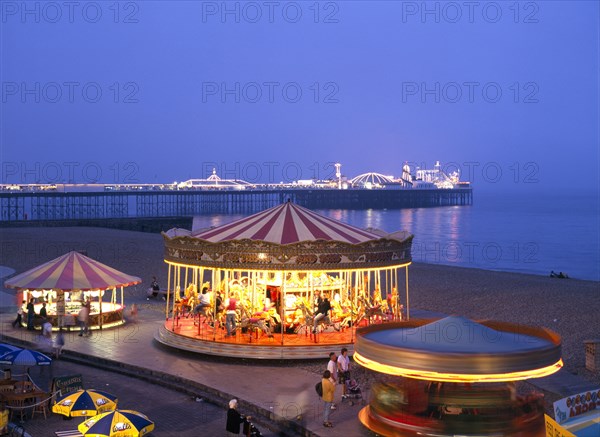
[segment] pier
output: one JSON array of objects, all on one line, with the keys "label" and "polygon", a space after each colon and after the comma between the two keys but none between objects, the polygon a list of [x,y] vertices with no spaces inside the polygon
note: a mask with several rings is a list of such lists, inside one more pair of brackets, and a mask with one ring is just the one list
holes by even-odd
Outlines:
[{"label": "pier", "polygon": [[397,209],[472,204],[472,188],[446,189],[343,189],[295,188],[273,189],[217,190],[138,190],[66,192],[25,190],[0,191],[0,222],[16,222],[30,220],[61,220],[129,218],[186,217],[214,213],[251,213],[271,207],[289,200],[310,209]]}]

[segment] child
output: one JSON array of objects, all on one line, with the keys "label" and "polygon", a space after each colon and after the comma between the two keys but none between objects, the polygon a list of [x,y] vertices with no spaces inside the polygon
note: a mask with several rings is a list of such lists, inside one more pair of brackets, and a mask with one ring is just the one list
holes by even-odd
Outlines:
[{"label": "child", "polygon": [[21,328],[22,326],[22,317],[24,312],[23,308],[27,301],[23,300],[22,305],[18,307],[16,319],[12,322],[12,324],[13,328],[17,327]]},{"label": "child", "polygon": [[136,303],[133,303],[131,309],[131,317],[133,322],[137,323],[138,319],[138,307]]}]

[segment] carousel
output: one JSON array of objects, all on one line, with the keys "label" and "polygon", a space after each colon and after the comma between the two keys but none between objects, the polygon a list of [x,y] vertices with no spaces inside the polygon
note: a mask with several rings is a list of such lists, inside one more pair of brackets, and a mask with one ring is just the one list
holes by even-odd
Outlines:
[{"label": "carousel", "polygon": [[543,394],[533,392],[519,393],[516,382],[532,378],[540,378],[557,372],[562,366],[560,336],[546,329],[494,321],[476,322],[465,318],[452,316],[436,320],[409,321],[363,328],[359,331],[355,347],[354,360],[360,365],[385,375],[372,388],[370,404],[360,411],[359,418],[363,425],[380,435],[393,436],[484,436],[541,437],[545,435]]},{"label": "carousel", "polygon": [[[411,262],[412,235],[405,232],[387,233],[377,230],[363,230],[321,215],[287,201],[278,206],[222,226],[192,232],[180,229],[173,229],[163,234],[165,245],[165,261],[168,265],[168,283],[166,321],[155,336],[157,340],[170,346],[195,352],[225,356],[273,359],[325,357],[334,345],[352,350],[357,326],[409,318],[408,267]],[[234,332],[227,328],[226,321],[232,299],[236,300]],[[324,317],[319,315],[319,307],[326,300],[331,308]]]},{"label": "carousel", "polygon": [[[73,251],[11,278],[4,283],[5,287],[17,289],[17,304],[34,300],[35,325],[41,325],[40,311],[44,305],[47,313],[46,319],[52,324],[54,329],[76,327],[78,312],[85,303],[90,303],[89,329],[98,329],[120,325],[124,323],[123,311],[124,307],[124,287],[141,283],[141,278],[128,275],[77,252]],[[22,323],[26,323],[26,314]]]}]

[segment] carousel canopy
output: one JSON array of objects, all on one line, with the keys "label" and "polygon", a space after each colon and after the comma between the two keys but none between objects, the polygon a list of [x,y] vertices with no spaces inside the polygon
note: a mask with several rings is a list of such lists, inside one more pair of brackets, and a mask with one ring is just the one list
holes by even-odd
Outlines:
[{"label": "carousel canopy", "polygon": [[290,202],[283,204],[253,215],[213,229],[203,230],[192,235],[197,238],[212,242],[218,242],[247,239],[264,241],[283,245],[293,243],[316,240],[337,241],[355,244],[371,240],[379,239],[381,236],[317,214],[312,211]]},{"label": "carousel canopy", "polygon": [[358,336],[354,356],[355,360],[366,367],[386,373],[428,380],[447,381],[475,381],[488,382],[517,380],[545,376],[562,368],[560,336],[546,329],[508,323],[489,321],[476,322],[462,317],[449,316],[435,321],[423,320],[376,326],[362,329]]},{"label": "carousel canopy", "polygon": [[390,234],[370,232],[318,214],[295,204],[288,202],[250,216],[212,229],[203,229],[188,236],[175,228],[163,234],[166,246],[165,261],[212,267],[293,270],[310,270],[383,267],[403,265],[411,262],[412,235],[405,232]]},{"label": "carousel canopy", "polygon": [[141,282],[140,278],[128,275],[83,255],[76,251],[72,251],[60,257],[11,278],[4,283],[5,287],[23,289],[46,289],[70,291],[103,290],[123,286],[133,285]]}]

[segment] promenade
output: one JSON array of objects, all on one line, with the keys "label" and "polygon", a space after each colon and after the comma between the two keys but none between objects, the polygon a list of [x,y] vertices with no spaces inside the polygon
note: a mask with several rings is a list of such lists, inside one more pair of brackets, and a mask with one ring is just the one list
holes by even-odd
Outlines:
[{"label": "promenade", "polygon": [[[135,387],[141,398],[154,396],[151,404],[166,408],[139,409],[157,423],[153,436],[181,435],[198,436],[198,425],[213,423],[193,421],[196,404],[191,403],[192,396],[201,396],[216,405],[214,424],[219,430],[227,402],[233,397],[240,399],[240,410],[257,418],[262,432],[272,427],[271,435],[287,435],[370,436],[356,418],[361,405],[351,406],[339,401],[341,393],[337,393],[338,408],[331,418],[336,428],[330,429],[322,427],[322,408],[313,387],[326,367],[327,355],[318,361],[274,362],[225,359],[192,354],[164,347],[154,340],[158,328],[164,321],[164,301],[146,300],[146,283],[125,291],[125,301],[129,308],[135,302],[139,307],[138,323],[129,323],[119,328],[95,332],[88,338],[68,334],[63,358],[54,365],[57,372],[68,371],[63,363],[78,362],[117,372],[110,372],[110,386],[118,384]],[[439,314],[459,314],[478,320],[490,319],[548,327],[562,336],[564,361],[568,371],[586,377],[574,376],[566,371],[529,383],[544,392],[548,402],[570,395],[586,387],[600,384],[600,378],[585,371],[583,340],[596,337],[600,329],[598,283],[592,281],[560,280],[539,276],[414,263],[411,267],[411,319],[424,315],[417,309],[427,309]],[[2,233],[6,250],[0,252],[0,264],[20,273],[74,248],[89,248],[93,257],[118,269],[146,279],[156,274],[164,281],[167,276],[162,254],[164,243],[160,234],[82,227],[78,228],[24,228]],[[28,346],[36,340],[32,333],[10,327],[16,310],[14,290],[0,290],[0,341]],[[27,430],[40,430],[32,436],[53,437],[54,425],[73,430],[75,423],[54,418],[36,418],[25,423]],[[175,389],[183,393],[181,410],[190,412],[181,419],[168,408],[157,386]],[[371,380],[367,372],[361,372],[360,382],[364,397],[368,399]],[[129,402],[123,406],[137,408]]]},{"label": "promenade", "polygon": [[[153,387],[161,385],[179,390],[186,394],[185,399],[197,397],[221,407],[223,420],[217,420],[217,426],[224,428],[224,410],[231,397],[240,400],[239,410],[256,418],[258,428],[266,435],[368,436],[373,435],[362,427],[356,417],[361,404],[350,405],[341,401],[341,390],[336,393],[338,409],[331,416],[335,428],[322,427],[322,405],[313,388],[320,379],[318,373],[325,369],[328,357],[323,358],[322,363],[313,361],[293,364],[288,363],[222,359],[188,353],[164,347],[153,338],[164,317],[164,302],[138,298],[139,314],[137,323],[129,323],[119,328],[95,331],[88,337],[79,337],[76,332],[67,333],[62,358],[55,363],[54,376],[59,376],[60,366],[65,362],[81,363],[116,372],[110,379],[111,386],[118,384],[119,377],[132,383],[147,396],[153,396]],[[13,313],[2,313],[0,317],[1,341],[24,346],[35,344],[38,333],[12,328]],[[176,431],[170,431],[172,416],[156,407],[152,413],[145,412],[157,424],[153,436],[186,435],[199,435],[197,425],[187,427],[179,423]],[[25,428],[34,437],[51,436],[43,416],[26,420]],[[78,421],[63,422],[60,418],[57,425],[63,430],[76,428]],[[156,406],[160,407],[161,397],[155,399]],[[126,404],[127,408],[136,409],[136,405]]]},{"label": "promenade", "polygon": [[[357,419],[357,413],[363,405],[359,400],[353,405],[340,399],[341,391],[336,392],[337,410],[330,416],[336,427],[328,428],[322,427],[322,405],[315,393],[314,386],[328,359],[290,363],[227,359],[193,354],[168,348],[153,340],[163,318],[163,302],[140,300],[138,322],[129,323],[119,328],[93,332],[90,337],[78,337],[76,330],[67,334],[65,348],[60,359],[54,362],[51,369],[35,369],[32,373],[37,381],[49,385],[51,377],[83,373],[85,387],[114,391],[123,386],[133,393],[128,403],[120,402],[124,408],[137,409],[148,415],[157,424],[152,436],[169,436],[224,435],[225,410],[228,401],[235,396],[240,402],[240,411],[254,417],[258,427],[265,436],[287,435],[330,436],[350,436],[365,437],[374,435],[363,427]],[[565,371],[530,383],[548,395],[556,398],[575,391],[592,388],[588,382]],[[40,416],[26,420],[23,426],[32,437],[53,436],[55,431],[75,429],[80,420],[65,421],[52,413],[47,420]],[[14,318],[13,313],[2,313],[0,317],[2,341],[35,348],[36,338],[39,334],[13,328],[10,324]],[[415,316],[431,316],[435,313],[415,310]],[[368,399],[368,386],[363,385],[363,396]],[[131,398],[139,399],[139,407]]]}]

